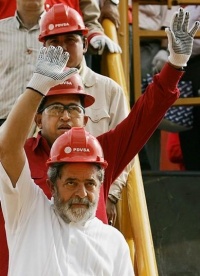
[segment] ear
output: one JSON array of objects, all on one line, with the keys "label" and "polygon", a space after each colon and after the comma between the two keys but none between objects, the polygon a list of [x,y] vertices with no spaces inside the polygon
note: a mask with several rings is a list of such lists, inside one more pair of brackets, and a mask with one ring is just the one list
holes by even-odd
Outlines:
[{"label": "ear", "polygon": [[51,181],[48,179],[47,178],[46,182],[48,186],[50,189],[52,196],[55,192],[55,188]]},{"label": "ear", "polygon": [[83,40],[83,53],[85,54],[87,52],[88,46],[88,41],[86,37],[84,37]]},{"label": "ear", "polygon": [[43,114],[40,113],[36,114],[34,119],[36,124],[39,129],[42,129],[42,115]]}]

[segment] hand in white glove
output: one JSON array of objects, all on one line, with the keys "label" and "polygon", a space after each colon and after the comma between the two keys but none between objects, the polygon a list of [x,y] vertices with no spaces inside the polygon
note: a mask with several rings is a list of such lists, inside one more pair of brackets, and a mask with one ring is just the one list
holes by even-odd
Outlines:
[{"label": "hand in white glove", "polygon": [[168,49],[170,53],[170,55],[168,59],[170,63],[176,66],[181,67],[186,66],[192,52],[193,42],[194,38],[193,38],[199,27],[200,22],[198,21],[197,20],[189,32],[188,30],[189,22],[189,12],[184,12],[182,8],[181,9],[180,7],[179,12],[175,13],[175,14],[171,22],[171,28],[166,28],[165,30],[167,34],[168,38]]},{"label": "hand in white glove", "polygon": [[103,53],[105,46],[108,48],[109,52],[114,53],[122,53],[121,47],[116,43],[110,39],[110,38],[105,35],[96,35],[90,40],[90,44],[94,49],[98,50],[98,54],[101,55]]},{"label": "hand in white glove", "polygon": [[51,46],[47,48],[45,47],[41,47],[36,65],[34,73],[32,77],[27,86],[27,88],[32,88],[32,89],[37,91],[44,95],[46,95],[50,88],[62,83],[66,80],[68,79],[77,72],[77,68],[71,68],[64,71],[66,67],[67,62],[69,58],[69,53],[65,52],[63,52],[63,48],[59,46],[55,47]]},{"label": "hand in white glove", "polygon": [[152,62],[153,74],[159,73],[168,59],[168,51],[164,50],[159,50],[157,54],[154,57]]}]

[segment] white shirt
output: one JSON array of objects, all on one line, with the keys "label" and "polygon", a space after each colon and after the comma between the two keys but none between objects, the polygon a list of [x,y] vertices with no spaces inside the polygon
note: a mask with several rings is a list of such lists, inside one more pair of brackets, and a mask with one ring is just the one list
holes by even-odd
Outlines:
[{"label": "white shirt", "polygon": [[11,184],[10,180],[0,163],[0,193],[2,201],[2,208],[6,225],[6,231],[10,256],[9,263],[9,276],[55,276],[59,275],[68,276],[102,276],[130,276],[134,274],[128,246],[122,234],[116,229],[111,226],[104,224],[96,218],[89,221],[84,225],[71,223],[67,224],[57,214],[53,207],[53,202],[48,200],[41,189],[35,185],[30,177],[30,173],[27,161],[15,188]]},{"label": "white shirt", "polygon": [[6,119],[12,107],[16,100],[25,90],[27,84],[31,77],[34,70],[38,54],[38,51],[42,45],[42,43],[38,41],[39,29],[39,24],[28,30],[24,27],[16,13],[16,16],[15,16],[0,20],[0,119]]}]

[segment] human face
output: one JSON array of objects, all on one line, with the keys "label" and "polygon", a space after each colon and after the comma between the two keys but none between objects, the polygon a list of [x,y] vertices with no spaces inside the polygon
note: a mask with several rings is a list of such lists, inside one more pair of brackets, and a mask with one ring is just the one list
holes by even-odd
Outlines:
[{"label": "human face", "polygon": [[53,189],[54,202],[56,210],[63,219],[67,222],[85,222],[89,219],[95,216],[97,206],[99,197],[99,192],[101,183],[98,177],[98,169],[95,165],[88,163],[68,163],[63,166],[61,170],[60,176],[61,177],[57,179],[56,186],[50,186],[54,188]]},{"label": "human face", "polygon": [[[73,117],[71,118],[66,110],[65,110],[63,114],[60,116],[51,116],[47,114],[44,112],[41,113],[36,115],[35,119],[36,125],[40,128],[42,136],[46,139],[50,147],[53,143],[59,136],[73,127],[84,127],[87,121],[87,117],[84,115],[81,116],[76,118]],[[46,101],[45,106],[48,106],[52,104],[58,103],[66,105],[72,104],[81,105],[79,96],[77,95],[58,95],[54,96],[49,96]]]},{"label": "human face", "polygon": [[66,51],[70,54],[69,60],[67,64],[68,67],[74,67],[79,68],[82,60],[83,59],[83,55],[87,50],[87,45],[83,45],[83,39],[80,35],[73,33],[65,33],[67,34],[56,35],[49,37],[45,43],[45,46],[48,47],[51,45],[55,47],[60,46]]}]

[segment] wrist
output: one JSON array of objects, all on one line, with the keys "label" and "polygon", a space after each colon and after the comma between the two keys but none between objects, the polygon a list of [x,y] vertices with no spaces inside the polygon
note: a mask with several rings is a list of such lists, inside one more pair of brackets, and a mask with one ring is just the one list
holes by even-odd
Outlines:
[{"label": "wrist", "polygon": [[185,54],[176,54],[172,52],[172,54],[171,52],[168,58],[168,60],[174,67],[178,68],[185,67],[187,66],[187,61],[188,61],[190,56]]},{"label": "wrist", "polygon": [[117,204],[118,202],[118,197],[117,199],[114,195],[110,194],[109,193],[108,198],[113,204]]},{"label": "wrist", "polygon": [[39,94],[40,96],[45,97],[45,95],[39,91],[31,87],[27,86],[26,89],[30,89]]},{"label": "wrist", "polygon": [[178,66],[177,66],[168,61],[169,65],[179,71],[185,71],[185,67],[181,66],[182,67]]},{"label": "wrist", "polygon": [[52,86],[53,86],[51,82],[52,82],[52,79],[49,77],[36,73],[34,73],[31,79],[27,85],[27,87],[36,91],[41,94],[41,95],[46,96],[46,95]]}]

